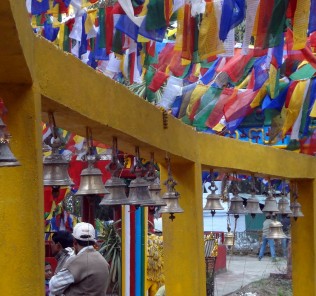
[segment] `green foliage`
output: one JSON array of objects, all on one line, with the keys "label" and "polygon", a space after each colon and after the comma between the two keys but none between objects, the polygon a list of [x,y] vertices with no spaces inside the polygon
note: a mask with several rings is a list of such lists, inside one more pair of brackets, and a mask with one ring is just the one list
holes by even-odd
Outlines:
[{"label": "green foliage", "polygon": [[119,220],[113,223],[105,225],[104,232],[98,237],[104,241],[100,247],[99,251],[104,257],[110,265],[110,279],[111,279],[110,283],[111,293],[117,293],[121,296],[121,278],[122,274],[121,267],[121,242],[120,229],[116,227],[121,221]]}]

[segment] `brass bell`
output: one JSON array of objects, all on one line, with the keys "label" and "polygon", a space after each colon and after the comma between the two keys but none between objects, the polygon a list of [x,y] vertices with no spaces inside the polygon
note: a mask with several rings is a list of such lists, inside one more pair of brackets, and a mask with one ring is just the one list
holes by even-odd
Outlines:
[{"label": "brass bell", "polygon": [[243,199],[236,194],[232,199],[231,197],[230,203],[230,207],[227,213],[230,214],[232,214],[236,217],[234,218],[238,218],[240,214],[246,214],[247,212],[245,209],[243,205]]},{"label": "brass bell", "polygon": [[160,195],[161,189],[159,181],[159,179],[151,183],[150,183],[149,187],[149,191],[151,198],[154,202],[154,205],[158,207],[159,206],[166,206],[166,202],[162,199]]},{"label": "brass bell", "polygon": [[250,215],[251,213],[252,218],[254,218],[256,214],[260,214],[263,212],[260,210],[259,201],[256,197],[255,194],[252,194],[250,198],[247,201],[246,210]]},{"label": "brass bell", "polygon": [[302,217],[304,216],[301,210],[301,204],[296,200],[295,199],[293,203],[292,203],[290,207],[292,211],[292,214],[288,215],[294,217],[295,222],[296,221],[298,217]]},{"label": "brass bell", "polygon": [[11,151],[9,147],[9,141],[10,135],[4,131],[6,126],[3,122],[1,118],[0,119],[0,167],[9,167],[20,166],[20,164]]},{"label": "brass bell", "polygon": [[100,203],[100,205],[108,206],[117,205],[127,205],[131,204],[126,195],[126,194],[125,190],[126,186],[125,182],[121,179],[117,177],[112,176],[111,178],[107,180],[104,186],[107,189],[109,193],[104,195],[103,199]]},{"label": "brass bell", "polygon": [[282,223],[278,221],[274,220],[273,219],[270,223],[269,228],[269,234],[267,236],[268,239],[278,239],[287,238],[287,237],[284,233],[282,229]]},{"label": "brass bell", "polygon": [[172,192],[167,192],[163,195],[162,199],[166,202],[166,205],[161,207],[158,213],[162,213],[161,214],[165,213],[169,213],[170,215],[169,219],[170,218],[173,221],[175,218],[174,214],[177,213],[183,213],[184,211],[180,206],[178,202],[179,197],[180,197],[179,193],[175,191],[170,191]]},{"label": "brass bell", "polygon": [[50,155],[44,158],[43,165],[43,182],[44,186],[70,186],[74,185],[74,184],[70,177],[68,173],[68,169],[69,163],[61,154],[59,154],[57,149],[53,149],[53,153]]},{"label": "brass bell", "polygon": [[204,210],[210,210],[213,217],[215,215],[215,211],[218,210],[224,210],[224,209],[220,202],[221,196],[215,193],[218,188],[216,186],[214,182],[211,182],[211,186],[208,188],[211,190],[211,194],[208,195],[206,199],[207,199],[206,203],[203,209]]},{"label": "brass bell", "polygon": [[152,206],[156,203],[152,200],[150,195],[148,186],[150,185],[144,178],[140,177],[136,177],[135,179],[131,181],[129,186],[130,190],[129,193],[129,197],[128,199],[131,205],[140,206]]},{"label": "brass bell", "polygon": [[155,167],[154,158],[154,154],[152,151],[151,155],[151,159],[148,165],[148,169],[145,177],[148,182],[150,183],[149,187],[149,191],[151,198],[154,202],[157,207],[166,205],[166,202],[162,199],[160,194],[161,192],[160,181],[158,177],[156,168]]},{"label": "brass bell", "polygon": [[271,192],[270,192],[268,197],[266,198],[264,207],[262,211],[263,212],[272,214],[274,213],[278,213],[279,211],[276,200],[273,196]]},{"label": "brass bell", "polygon": [[84,169],[81,173],[80,184],[79,188],[75,195],[77,196],[86,195],[92,195],[97,194],[95,195],[109,194],[109,193],[105,188],[103,184],[102,177],[102,173],[100,169],[94,167],[94,164],[95,158],[90,156],[88,158],[88,168]]},{"label": "brass bell", "polygon": [[234,244],[234,234],[229,230],[228,232],[224,234],[224,242],[223,244],[227,246],[229,247],[227,248],[231,248]]},{"label": "brass bell", "polygon": [[282,196],[278,203],[279,214],[286,216],[287,215],[292,214],[291,208],[290,207],[290,203],[288,199],[284,196]]},{"label": "brass bell", "polygon": [[177,183],[173,178],[171,172],[170,158],[166,157],[167,166],[168,170],[168,177],[164,184],[167,188],[167,192],[163,195],[162,199],[166,202],[166,205],[161,207],[158,213],[170,213],[169,220],[170,218],[172,222],[175,218],[174,214],[177,213],[183,213],[184,211],[180,206],[178,202],[180,195],[175,189],[175,187]]}]

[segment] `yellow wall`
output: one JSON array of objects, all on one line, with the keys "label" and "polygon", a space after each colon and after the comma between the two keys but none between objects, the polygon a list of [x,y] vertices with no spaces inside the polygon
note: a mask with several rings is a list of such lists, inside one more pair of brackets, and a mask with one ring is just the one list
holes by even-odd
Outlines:
[{"label": "yellow wall", "polygon": [[94,139],[110,144],[113,136],[117,136],[119,149],[134,154],[135,146],[139,146],[141,156],[149,159],[150,152],[154,152],[156,160],[162,164],[162,181],[166,175],[164,158],[167,151],[171,159],[173,176],[180,184],[176,187],[181,195],[180,204],[186,212],[178,215],[175,221],[171,222],[167,217],[163,217],[164,229],[166,280],[167,295],[205,295],[205,271],[203,247],[201,168],[212,168],[240,172],[254,173],[258,175],[280,177],[299,180],[299,200],[303,206],[305,217],[293,223],[293,263],[294,295],[315,295],[315,211],[316,185],[315,158],[290,152],[197,132],[191,127],[168,115],[168,129],[163,129],[162,112],[155,107],[132,94],[121,85],[96,72],[75,58],[60,51],[52,44],[40,37],[35,36],[30,27],[24,1],[2,0],[0,4],[0,32],[7,32],[5,42],[0,41],[0,97],[3,97],[9,110],[8,125],[13,136],[12,150],[23,166],[16,168],[0,168],[0,186],[1,190],[0,211],[0,227],[4,238],[0,243],[0,250],[3,257],[0,264],[0,291],[7,295],[43,295],[44,248],[43,233],[43,210],[40,125],[42,108],[44,119],[47,111],[54,111],[57,125],[81,135],[85,135],[85,126],[91,126]]}]

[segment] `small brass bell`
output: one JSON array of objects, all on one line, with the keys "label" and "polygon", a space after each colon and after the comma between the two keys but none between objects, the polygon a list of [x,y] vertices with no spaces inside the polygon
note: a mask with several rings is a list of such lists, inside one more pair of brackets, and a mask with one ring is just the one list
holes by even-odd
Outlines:
[{"label": "small brass bell", "polygon": [[221,199],[220,195],[216,194],[215,193],[218,188],[216,186],[214,181],[212,181],[211,184],[212,185],[208,188],[211,190],[211,194],[208,195],[206,199],[207,199],[206,203],[203,209],[204,211],[206,210],[210,210],[213,217],[215,215],[215,211],[218,210],[224,210],[223,206],[221,205],[220,200]]},{"label": "small brass bell", "polygon": [[175,218],[174,214],[177,213],[183,213],[184,211],[180,206],[178,202],[178,200],[180,196],[178,192],[174,191],[170,192],[166,192],[163,196],[162,198],[166,203],[166,205],[161,207],[159,211],[159,213],[163,214],[164,213],[169,213],[170,215],[169,219],[170,218],[173,221]]},{"label": "small brass bell", "polygon": [[227,213],[230,214],[234,215],[235,218],[238,218],[240,214],[246,214],[247,212],[244,207],[243,203],[243,199],[236,194],[235,194],[233,198],[231,198],[230,203],[230,207]]},{"label": "small brass bell", "polygon": [[0,119],[0,167],[9,167],[20,166],[20,164],[11,151],[9,147],[9,140],[10,136],[9,134],[5,132],[6,125],[3,122],[1,118]]},{"label": "small brass bell", "polygon": [[292,212],[290,208],[290,203],[288,199],[284,196],[282,196],[278,203],[279,214],[286,216],[287,215],[292,214]]},{"label": "small brass bell", "polygon": [[249,213],[247,214],[251,214],[252,218],[254,218],[256,214],[260,214],[263,212],[260,210],[259,201],[256,197],[255,194],[252,194],[250,198],[247,200],[246,211]]},{"label": "small brass bell", "polygon": [[234,234],[229,230],[228,232],[224,234],[224,242],[223,244],[227,246],[229,247],[227,248],[231,248],[234,244]]},{"label": "small brass bell", "polygon": [[287,237],[284,233],[282,229],[282,223],[278,221],[274,220],[273,219],[270,223],[269,228],[269,233],[267,237],[269,239],[278,239],[287,238]]},{"label": "small brass bell", "polygon": [[296,221],[298,217],[304,217],[303,212],[302,214],[301,208],[302,208],[300,203],[295,200],[294,201],[291,205],[290,207],[292,211],[292,214],[290,215],[288,215],[294,217],[295,222]]},{"label": "small brass bell", "polygon": [[271,192],[267,198],[266,198],[264,207],[262,211],[263,212],[272,214],[274,213],[278,213],[279,211],[277,204],[277,202],[275,198],[273,196]]},{"label": "small brass bell", "polygon": [[77,196],[86,195],[95,195],[93,194],[100,195],[109,194],[109,193],[105,188],[103,184],[102,177],[102,173],[100,169],[94,167],[95,157],[90,155],[89,157],[88,155],[88,167],[81,172],[80,185],[78,190],[75,195]]},{"label": "small brass bell", "polygon": [[182,213],[185,211],[180,207],[179,203],[179,199],[180,195],[175,189],[175,185],[176,187],[177,183],[173,178],[171,172],[170,158],[166,157],[167,166],[168,170],[168,179],[163,183],[165,184],[167,188],[167,192],[163,195],[162,199],[166,202],[166,205],[161,207],[158,213],[170,213],[169,220],[170,218],[172,222],[175,218],[174,214],[177,213]]},{"label": "small brass bell", "polygon": [[105,194],[101,202],[100,201],[100,205],[108,206],[117,205],[130,205],[131,203],[127,198],[125,190],[126,186],[125,182],[121,179],[117,177],[111,177],[111,178],[107,180],[104,186],[108,190],[109,194]]}]

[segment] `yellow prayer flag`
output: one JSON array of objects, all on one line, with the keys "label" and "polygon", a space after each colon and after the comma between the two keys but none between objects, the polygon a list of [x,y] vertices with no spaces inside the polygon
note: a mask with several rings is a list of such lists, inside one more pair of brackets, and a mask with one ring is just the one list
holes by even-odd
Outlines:
[{"label": "yellow prayer flag", "polygon": [[285,110],[285,120],[282,129],[282,136],[284,137],[287,132],[293,125],[298,116],[302,106],[304,100],[306,95],[305,88],[306,90],[306,86],[308,86],[310,81],[308,80],[304,80],[298,82],[294,90],[287,109],[286,107]]},{"label": "yellow prayer flag", "polygon": [[60,28],[58,34],[59,48],[63,49],[64,37],[64,33],[65,25],[63,22],[60,26]]},{"label": "yellow prayer flag", "polygon": [[187,107],[186,113],[189,117],[190,115],[195,102],[203,96],[207,90],[208,90],[209,86],[201,84],[198,84],[193,91],[191,95],[189,103]]},{"label": "yellow prayer flag", "polygon": [[310,117],[316,118],[316,101],[315,101],[311,111],[310,113]]},{"label": "yellow prayer flag", "polygon": [[217,132],[221,132],[225,127],[226,126],[221,123],[218,123],[217,125],[212,128],[212,130],[216,131]]},{"label": "yellow prayer flag", "polygon": [[174,50],[182,51],[183,36],[184,20],[184,7],[180,7],[182,8],[179,8],[177,16],[177,32],[176,39],[174,47]]},{"label": "yellow prayer flag", "polygon": [[310,9],[310,0],[299,0],[296,8],[294,16],[293,27],[293,50],[297,50],[305,48],[306,42],[306,33],[308,30],[309,17]]},{"label": "yellow prayer flag", "polygon": [[278,79],[277,75],[278,71],[273,64],[270,64],[269,75],[270,92],[271,99],[272,98],[274,98],[276,94],[276,80]]},{"label": "yellow prayer flag", "polygon": [[251,108],[255,108],[259,106],[261,103],[263,99],[266,95],[267,94],[267,90],[266,85],[267,87],[267,81],[260,89],[258,93],[256,95],[254,99],[251,103],[250,106]]},{"label": "yellow prayer flag", "polygon": [[84,26],[85,26],[85,30],[88,34],[90,31],[93,27],[93,20],[90,13],[89,15],[88,13]]}]

